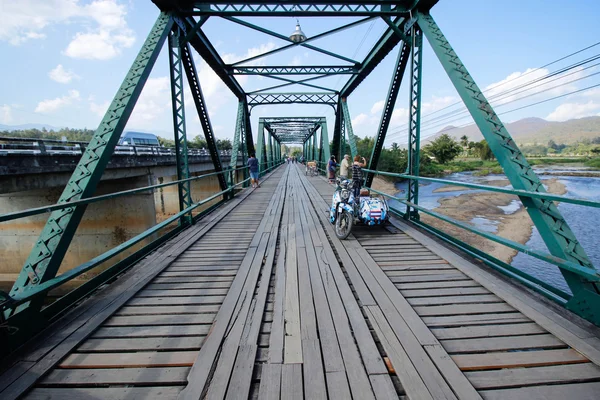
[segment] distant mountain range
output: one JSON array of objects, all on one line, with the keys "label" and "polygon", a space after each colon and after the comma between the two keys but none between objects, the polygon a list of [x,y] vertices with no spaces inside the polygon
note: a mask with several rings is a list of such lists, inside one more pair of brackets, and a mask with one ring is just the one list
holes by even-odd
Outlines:
[{"label": "distant mountain range", "polygon": [[[544,119],[531,117],[512,122],[504,125],[515,141],[521,144],[547,144],[550,139],[559,144],[571,144],[586,138],[590,139],[600,136],[600,117],[589,117],[578,119],[574,119],[562,122],[545,121]],[[480,141],[484,138],[475,124],[461,128],[457,128],[453,126],[447,126],[440,131],[434,136],[426,139],[427,142],[431,141],[445,133],[457,139],[465,135],[469,138],[469,141]]]},{"label": "distant mountain range", "polygon": [[47,130],[57,130],[61,129],[61,128],[46,124],[33,124],[11,125],[6,125],[0,124],[0,131],[10,131],[19,130],[36,129],[41,130],[44,128]]}]

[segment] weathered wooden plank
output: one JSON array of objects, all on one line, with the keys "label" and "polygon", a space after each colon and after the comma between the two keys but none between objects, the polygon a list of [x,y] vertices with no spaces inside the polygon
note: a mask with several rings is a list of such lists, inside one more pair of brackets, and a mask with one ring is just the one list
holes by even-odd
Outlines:
[{"label": "weathered wooden plank", "polygon": [[[552,366],[524,368],[516,368],[488,371],[479,371],[467,372],[466,375],[476,388],[480,389],[488,389],[511,388],[534,385],[538,385],[576,383],[600,379],[600,368],[592,363]],[[567,398],[575,398],[579,394],[575,392]]]},{"label": "weathered wooden plank", "polygon": [[459,272],[455,272],[442,274],[424,275],[402,276],[398,276],[390,272],[386,272],[390,280],[394,283],[421,282],[450,281],[448,280],[462,281],[470,279],[463,274]]},{"label": "weathered wooden plank", "polygon": [[152,283],[163,284],[172,284],[199,283],[224,282],[231,284],[235,276],[229,276],[187,276],[163,277],[159,276],[152,281]]},{"label": "weathered wooden plank", "polygon": [[189,296],[185,297],[140,297],[142,298],[135,297],[126,304],[129,306],[137,305],[146,306],[176,305],[199,305],[222,304],[225,296]]},{"label": "weathered wooden plank", "polygon": [[180,314],[204,314],[202,313],[212,314],[217,313],[220,307],[219,303],[209,305],[187,305],[165,306],[125,306],[119,309],[115,314],[120,316],[131,315],[150,315],[173,314],[171,315]]},{"label": "weathered wooden plank", "polygon": [[148,326],[171,325],[187,325],[210,324],[214,321],[215,314],[190,314],[160,315],[127,316],[118,316],[112,317],[102,325],[106,327],[111,326]]},{"label": "weathered wooden plank", "polygon": [[166,368],[142,368],[76,369],[55,369],[48,375],[39,382],[45,386],[55,386],[59,387],[72,386],[80,387],[106,385],[137,385],[141,386],[148,385],[156,386],[167,385],[183,385],[187,384],[187,375],[189,371],[189,367],[170,367]]},{"label": "weathered wooden plank", "polygon": [[407,270],[400,267],[390,267],[384,268],[378,263],[376,264],[380,265],[385,272],[388,277],[410,277],[415,276],[438,275],[450,275],[465,276],[459,272],[454,269],[427,269],[423,270],[411,269]]},{"label": "weathered wooden plank", "polygon": [[571,364],[588,362],[587,358],[572,349],[565,349],[563,350],[545,350],[522,352],[504,352],[480,354],[457,355],[453,355],[452,358],[463,371],[482,370],[490,369],[544,366],[563,364]]},{"label": "weathered wooden plank", "polygon": [[[283,363],[283,352],[285,329],[284,309],[285,305],[286,272],[285,267],[287,239],[287,228],[284,224],[288,221],[282,220],[282,227],[280,237],[279,253],[276,266],[275,277],[275,294],[271,333],[269,339],[269,362],[273,364],[279,364]],[[277,374],[281,375],[281,368]],[[272,393],[271,388],[267,392]]]},{"label": "weathered wooden plank", "polygon": [[180,387],[130,387],[126,388],[79,388],[75,389],[71,388],[36,388],[26,395],[28,400],[73,400],[92,399],[115,400],[141,400],[162,399],[167,400],[176,399],[181,389]]},{"label": "weathered wooden plank", "polygon": [[482,287],[460,287],[458,288],[437,288],[434,292],[430,289],[423,289],[401,290],[401,294],[409,301],[410,298],[417,297],[423,297],[430,296],[433,292],[437,296],[441,297],[446,296],[474,295],[477,294],[489,294],[488,290]]},{"label": "weathered wooden plank", "polygon": [[258,398],[261,400],[279,400],[281,392],[282,366],[281,364],[263,364],[262,369],[260,383],[259,394]]},{"label": "weathered wooden plank", "polygon": [[432,306],[418,306],[414,307],[415,310],[421,317],[426,316],[444,316],[453,315],[474,314],[491,313],[512,312],[517,311],[506,303],[492,303],[490,304],[462,304],[454,305]]},{"label": "weathered wooden plank", "polygon": [[117,338],[99,339],[91,338],[82,343],[77,349],[78,352],[102,352],[125,351],[158,351],[156,350],[166,351],[199,350],[206,336],[187,336],[185,337],[163,337],[141,338]]},{"label": "weathered wooden plank", "polygon": [[194,289],[215,289],[219,288],[224,289],[228,289],[232,283],[229,281],[223,281],[221,282],[197,282],[175,283],[153,283],[146,286],[145,290],[171,290]]},{"label": "weathered wooden plank", "polygon": [[144,297],[180,297],[203,296],[213,296],[217,295],[222,296],[226,295],[228,290],[227,288],[200,288],[198,289],[189,289],[171,290],[167,291],[163,290],[143,290],[136,295],[137,298]]},{"label": "weathered wooden plank", "polygon": [[461,281],[438,281],[434,282],[396,283],[395,285],[398,289],[402,290],[409,289],[428,289],[428,290],[440,288],[446,288],[469,287],[479,287],[479,284],[473,280],[465,280]]},{"label": "weathered wooden plank", "polygon": [[416,306],[446,305],[455,304],[473,303],[477,304],[494,303],[504,302],[499,298],[492,294],[482,294],[480,295],[471,295],[430,297],[408,298],[407,300],[411,305]]},{"label": "weathered wooden plank", "polygon": [[458,326],[481,325],[497,325],[510,323],[527,322],[532,322],[528,318],[518,312],[514,312],[510,313],[490,314],[474,314],[426,317],[425,315],[422,319],[428,327],[445,327]]},{"label": "weathered wooden plank", "polygon": [[288,225],[288,237],[286,253],[286,273],[285,306],[284,312],[285,326],[284,363],[301,363],[302,361],[300,314],[297,259],[297,253],[295,237],[295,227],[293,223]]},{"label": "weathered wooden plank", "polygon": [[109,338],[132,337],[147,337],[170,336],[191,336],[206,335],[210,330],[211,324],[201,324],[199,325],[169,326],[139,326],[117,327],[101,327],[91,336],[95,338]]},{"label": "weathered wooden plank", "polygon": [[236,275],[236,269],[229,269],[225,270],[210,270],[182,271],[178,271],[170,272],[166,271],[161,273],[159,276],[161,278],[167,278],[184,277],[188,278],[195,277],[223,277],[228,276],[232,277]]},{"label": "weathered wooden plank", "polygon": [[388,374],[377,374],[375,375],[371,375],[369,376],[374,393],[377,400],[395,400],[399,398],[398,394],[395,389],[391,379]]},{"label": "weathered wooden plank", "polygon": [[[306,339],[302,339],[302,352],[304,384],[304,392],[307,399],[327,399],[327,392],[325,378],[325,374],[318,340]],[[284,393],[282,390],[282,398]]]},{"label": "weathered wooden plank", "polygon": [[[326,372],[326,379],[328,391],[328,398],[333,400],[337,399],[344,400],[350,399],[352,398],[349,387],[347,378],[345,372],[341,371],[335,372]],[[360,398],[359,396],[354,398]]]},{"label": "weathered wooden plank", "polygon": [[561,385],[536,386],[514,389],[496,390],[482,391],[483,398],[487,400],[562,400],[566,399],[575,400],[596,400],[600,391],[600,382],[592,382],[588,383],[584,383]]},{"label": "weathered wooden plank", "polygon": [[126,353],[73,353],[67,356],[59,365],[60,368],[126,368],[161,367],[174,367],[191,366],[196,356],[197,351],[179,351],[177,352],[148,352]]},{"label": "weathered wooden plank", "polygon": [[554,336],[550,334],[543,334],[541,335],[519,336],[495,337],[488,337],[476,339],[465,339],[443,340],[442,344],[448,353],[464,353],[473,352],[496,351],[518,350],[537,349],[542,349],[565,348],[565,344]]},{"label": "weathered wooden plank", "polygon": [[427,386],[424,381],[427,377],[423,374],[419,373],[413,364],[409,356],[389,325],[384,315],[378,306],[367,306],[365,308],[368,317],[383,347],[391,362],[402,385],[408,396],[412,399],[434,399]]},{"label": "weathered wooden plank", "polygon": [[284,364],[280,367],[282,368],[281,377],[281,399],[298,400],[302,400],[304,399],[302,365],[303,364]]},{"label": "weathered wooden plank", "polygon": [[443,328],[437,328],[432,330],[433,334],[439,339],[459,339],[487,337],[502,336],[510,336],[536,334],[546,333],[546,331],[538,325],[534,323],[518,323],[520,324],[487,325],[463,327]]}]

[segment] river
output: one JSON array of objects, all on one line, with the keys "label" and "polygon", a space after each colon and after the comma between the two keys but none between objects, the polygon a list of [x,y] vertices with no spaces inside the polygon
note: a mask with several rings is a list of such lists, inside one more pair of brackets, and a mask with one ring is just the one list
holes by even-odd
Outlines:
[{"label": "river", "polygon": [[[558,208],[585,250],[595,267],[600,268],[600,242],[598,232],[600,225],[600,209],[564,203],[559,203]],[[565,196],[600,201],[600,175],[596,177],[582,177],[562,175],[582,171],[581,167],[541,167],[535,169],[541,179],[555,178],[565,185],[566,191]],[[565,280],[557,267],[525,254],[519,253],[512,259],[512,265],[560,289],[570,292]],[[446,185],[438,183],[425,183],[419,187],[419,205],[429,209],[435,209],[440,206],[440,199],[459,196],[466,193],[477,193],[481,190],[461,190],[449,192],[434,192]],[[507,179],[504,175],[473,176],[470,172],[449,174],[446,179],[454,181],[484,184],[494,180]],[[470,222],[484,231],[496,233],[498,221],[489,219],[484,215],[474,215]],[[534,227],[531,237],[526,243],[528,247],[547,253],[548,251],[537,229]],[[521,205],[517,199],[510,204],[502,208],[505,214],[511,214],[517,211]],[[405,193],[407,185],[405,181],[396,184],[397,189]],[[392,200],[390,206],[403,210],[404,206]]]}]

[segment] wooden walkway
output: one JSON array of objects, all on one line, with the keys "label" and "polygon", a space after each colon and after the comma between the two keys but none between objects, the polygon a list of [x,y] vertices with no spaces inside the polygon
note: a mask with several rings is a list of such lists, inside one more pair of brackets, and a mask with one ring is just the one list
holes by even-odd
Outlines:
[{"label": "wooden walkway", "polygon": [[67,314],[32,344],[6,362],[0,380],[0,398],[55,399],[399,399],[600,399],[600,341],[598,329],[553,307],[548,302],[469,261],[400,220],[386,227],[357,227],[348,240],[338,241],[328,221],[328,206],[333,187],[319,177],[306,178],[301,169],[293,165],[277,169],[257,190],[248,190],[157,250],[113,283]]}]

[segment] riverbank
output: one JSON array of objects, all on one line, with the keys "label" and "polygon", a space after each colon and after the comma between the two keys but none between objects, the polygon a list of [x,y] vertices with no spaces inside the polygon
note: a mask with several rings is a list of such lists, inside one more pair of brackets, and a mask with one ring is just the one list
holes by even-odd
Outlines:
[{"label": "riverbank", "polygon": [[372,183],[371,187],[376,190],[380,191],[384,193],[392,195],[396,194],[399,191],[396,187],[394,182],[390,181],[387,180],[379,176],[375,176]]},{"label": "riverbank", "polygon": [[[474,219],[485,220],[488,227],[495,227],[495,234],[522,244],[526,243],[532,235],[533,224],[526,211],[516,196],[501,193],[483,192],[465,193],[455,197],[448,197],[440,200],[440,205],[435,211],[462,222],[473,223]],[[517,251],[509,248],[423,213],[421,213],[421,220],[426,223],[443,231],[507,263],[511,262]],[[566,193],[566,186],[555,178],[541,181],[548,187],[548,192],[561,195]],[[465,191],[462,187],[454,185],[447,185],[435,190],[435,192],[446,192],[450,194],[454,191]],[[501,187],[508,185],[507,179],[488,182]],[[505,209],[512,212],[517,206],[517,211],[510,213],[505,213]]]}]

